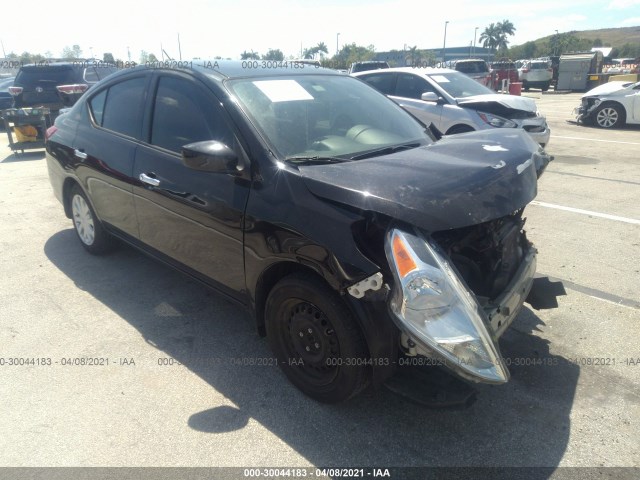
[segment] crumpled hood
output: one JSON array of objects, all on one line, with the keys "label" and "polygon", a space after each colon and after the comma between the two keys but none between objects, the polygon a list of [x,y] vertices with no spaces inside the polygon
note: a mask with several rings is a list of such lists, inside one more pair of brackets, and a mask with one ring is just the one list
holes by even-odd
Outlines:
[{"label": "crumpled hood", "polygon": [[496,103],[508,109],[520,110],[535,113],[537,109],[535,102],[533,99],[526,97],[512,95],[498,94],[485,94],[458,99],[458,105],[464,107],[482,108],[480,106],[485,104]]},{"label": "crumpled hood", "polygon": [[434,144],[384,156],[338,164],[306,166],[298,167],[307,187],[317,197],[368,211],[375,211],[431,231],[437,231],[477,224],[507,215],[525,206],[537,195],[536,166],[540,150],[535,142],[525,133],[518,130],[509,131],[485,130],[442,139]]},{"label": "crumpled hood", "polygon": [[596,87],[590,90],[584,94],[581,98],[593,96],[610,94],[615,92],[620,91],[626,86],[634,84],[633,82],[623,81],[612,81]]}]

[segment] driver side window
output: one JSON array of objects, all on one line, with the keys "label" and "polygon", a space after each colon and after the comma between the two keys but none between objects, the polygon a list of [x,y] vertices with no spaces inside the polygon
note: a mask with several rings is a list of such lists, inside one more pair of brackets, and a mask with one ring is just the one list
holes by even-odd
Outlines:
[{"label": "driver side window", "polygon": [[160,78],[154,104],[151,137],[151,144],[179,153],[184,145],[195,142],[209,140],[218,140],[233,149],[233,135],[215,104],[213,97],[209,95],[197,84],[192,81],[175,77],[165,76]]},{"label": "driver side window", "polygon": [[432,92],[437,93],[433,87],[424,79],[416,75],[402,73],[398,75],[395,96],[416,99],[421,99],[421,95],[426,92]]}]

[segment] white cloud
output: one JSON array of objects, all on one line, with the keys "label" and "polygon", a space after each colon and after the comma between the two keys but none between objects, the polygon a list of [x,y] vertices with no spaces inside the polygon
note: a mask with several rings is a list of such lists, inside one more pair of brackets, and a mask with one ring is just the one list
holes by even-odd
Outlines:
[{"label": "white cloud", "polygon": [[640,26],[640,17],[632,17],[634,18],[629,18],[621,22],[621,25],[636,26]]}]

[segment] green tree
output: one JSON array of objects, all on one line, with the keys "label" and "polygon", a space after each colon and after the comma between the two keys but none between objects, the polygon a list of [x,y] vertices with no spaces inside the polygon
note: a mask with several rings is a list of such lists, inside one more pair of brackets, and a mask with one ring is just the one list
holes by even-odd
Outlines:
[{"label": "green tree", "polygon": [[264,60],[271,60],[280,61],[284,60],[284,56],[283,52],[279,49],[269,49],[267,53],[262,56],[263,61]]},{"label": "green tree", "polygon": [[72,60],[81,58],[82,54],[82,51],[79,45],[74,45],[71,47],[67,47],[69,46],[64,47],[62,54],[63,59],[68,60]]},{"label": "green tree", "polygon": [[366,47],[357,45],[354,43],[343,45],[338,54],[333,57],[332,64],[334,68],[341,68],[346,69],[354,62],[371,60],[375,54],[375,48],[372,44]]},{"label": "green tree", "polygon": [[243,60],[254,59],[256,60],[261,58],[260,57],[258,53],[252,50],[248,53],[246,50],[242,52],[240,56],[242,61]]},{"label": "green tree", "polygon": [[115,64],[115,60],[112,53],[108,53],[108,52],[103,54],[103,60],[106,64],[107,63]]}]

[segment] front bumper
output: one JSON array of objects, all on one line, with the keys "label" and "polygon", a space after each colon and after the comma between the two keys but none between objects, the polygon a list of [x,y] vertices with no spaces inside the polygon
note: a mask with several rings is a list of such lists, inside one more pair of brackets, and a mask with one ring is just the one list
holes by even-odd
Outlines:
[{"label": "front bumper", "polygon": [[535,117],[537,118],[526,119],[521,121],[517,121],[519,127],[526,131],[536,142],[544,147],[550,142],[550,129],[546,121],[543,117]]}]

